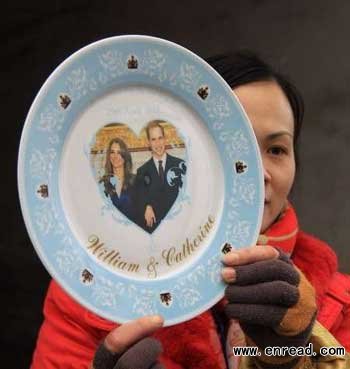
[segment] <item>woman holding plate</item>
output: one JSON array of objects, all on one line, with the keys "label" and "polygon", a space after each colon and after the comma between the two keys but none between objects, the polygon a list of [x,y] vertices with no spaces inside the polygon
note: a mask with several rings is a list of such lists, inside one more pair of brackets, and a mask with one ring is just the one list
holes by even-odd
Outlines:
[{"label": "woman holding plate", "polygon": [[[94,315],[74,301],[53,281],[49,289],[44,309],[45,320],[39,335],[36,351],[33,360],[32,369],[79,368],[110,369],[115,368],[145,369],[152,368],[180,369],[269,368],[295,369],[300,368],[350,368],[348,355],[327,355],[320,352],[320,347],[342,346],[350,352],[350,278],[337,272],[337,259],[331,248],[323,242],[299,230],[296,214],[288,199],[294,180],[297,165],[296,150],[303,117],[303,102],[297,90],[289,81],[251,53],[241,53],[214,58],[210,62],[232,88],[250,119],[258,142],[264,167],[265,201],[262,226],[258,244],[238,251],[232,251],[225,255],[222,276],[227,285],[225,299],[210,310],[184,323],[162,329],[162,318],[158,316],[144,317],[120,326]],[[255,356],[233,356],[233,347],[250,346],[257,349]],[[268,349],[276,346],[298,349],[298,355],[291,351],[274,357]],[[313,345],[314,355],[308,355],[305,349]]]}]

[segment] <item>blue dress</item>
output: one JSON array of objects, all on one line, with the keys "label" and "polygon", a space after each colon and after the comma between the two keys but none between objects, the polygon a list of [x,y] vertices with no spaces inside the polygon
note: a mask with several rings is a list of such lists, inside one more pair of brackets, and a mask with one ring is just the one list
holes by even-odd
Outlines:
[{"label": "blue dress", "polygon": [[109,177],[105,177],[103,180],[104,188],[104,192],[106,196],[110,198],[114,206],[120,211],[129,219],[135,223],[135,203],[134,198],[135,192],[133,183],[134,181],[134,176],[132,177],[128,186],[127,187],[123,186],[120,194],[118,195],[115,188],[116,180],[114,176]]}]

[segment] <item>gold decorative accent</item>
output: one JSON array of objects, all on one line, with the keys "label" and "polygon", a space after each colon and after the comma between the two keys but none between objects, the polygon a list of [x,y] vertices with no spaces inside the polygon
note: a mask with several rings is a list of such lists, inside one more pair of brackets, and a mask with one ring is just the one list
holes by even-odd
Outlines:
[{"label": "gold decorative accent", "polygon": [[228,243],[225,243],[221,250],[223,254],[225,254],[229,253],[232,249],[232,245]]},{"label": "gold decorative accent", "polygon": [[66,94],[62,94],[60,95],[59,96],[60,102],[60,106],[64,109],[68,109],[66,108],[70,105],[71,101],[70,97]]},{"label": "gold decorative accent", "polygon": [[160,296],[161,302],[167,307],[169,307],[171,305],[172,301],[172,297],[170,293],[168,292],[164,293],[161,293]]},{"label": "gold decorative accent", "polygon": [[244,162],[240,161],[237,161],[235,164],[235,168],[237,173],[240,174],[244,173],[247,167],[247,166]]},{"label": "gold decorative accent", "polygon": [[93,274],[87,269],[84,269],[81,274],[81,279],[84,284],[91,284],[94,278]]},{"label": "gold decorative accent", "polygon": [[197,92],[198,95],[204,100],[208,97],[209,93],[209,87],[207,86],[202,86],[202,88],[201,86]]},{"label": "gold decorative accent", "polygon": [[128,69],[137,69],[138,67],[138,61],[135,57],[134,55],[131,55],[129,59],[128,60]]},{"label": "gold decorative accent", "polygon": [[36,192],[40,194],[42,198],[47,198],[49,196],[48,189],[48,185],[46,184],[43,184],[39,186],[41,187]]},{"label": "gold decorative accent", "polygon": [[149,264],[148,262],[147,269],[149,278],[156,278],[157,276],[157,269],[156,269],[159,264],[154,257],[150,257]]}]

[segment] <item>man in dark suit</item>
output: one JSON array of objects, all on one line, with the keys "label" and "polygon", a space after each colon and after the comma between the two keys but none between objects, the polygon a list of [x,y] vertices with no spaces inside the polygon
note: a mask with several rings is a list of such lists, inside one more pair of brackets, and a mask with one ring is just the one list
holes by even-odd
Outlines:
[{"label": "man in dark suit", "polygon": [[185,163],[183,160],[168,154],[166,150],[166,139],[163,126],[162,125],[163,121],[155,120],[148,123],[146,127],[146,132],[149,145],[152,155],[152,157],[137,170],[137,181],[140,211],[140,224],[147,232],[151,233],[155,230],[166,215],[174,203],[178,195],[179,189],[182,185],[182,177],[186,171]]}]

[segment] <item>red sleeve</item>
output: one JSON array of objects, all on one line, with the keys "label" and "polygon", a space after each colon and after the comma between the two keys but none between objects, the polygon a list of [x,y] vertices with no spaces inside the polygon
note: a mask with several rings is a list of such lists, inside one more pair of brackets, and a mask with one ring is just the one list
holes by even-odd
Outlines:
[{"label": "red sleeve", "polygon": [[73,368],[77,369],[88,368],[99,343],[109,330],[116,326],[115,324],[105,321],[106,330],[100,329],[89,322],[88,318],[90,313],[84,308],[77,303],[64,292],[55,281],[52,281],[48,290],[44,307],[44,321],[40,330],[32,362],[31,369],[64,369]]},{"label": "red sleeve", "polygon": [[330,282],[329,288],[323,299],[318,315],[318,319],[334,336],[346,349],[350,353],[350,276],[336,272]]},{"label": "red sleeve", "polygon": [[[52,280],[47,294],[44,307],[44,321],[40,330],[32,362],[31,369],[88,369],[99,344],[112,329],[116,328],[117,324],[101,318],[84,308],[67,295],[56,282]],[[182,369],[186,368],[207,369],[212,368],[218,369],[223,361],[221,349],[217,352],[213,348],[220,344],[215,328],[215,324],[210,312],[206,312],[190,321],[160,330],[154,336],[162,342],[164,351],[159,359],[167,369]],[[209,336],[209,331],[214,335],[217,345],[213,345]]]},{"label": "red sleeve", "polygon": [[317,318],[320,323],[333,334],[333,335],[350,353],[350,276],[337,272],[338,266],[336,254],[326,243],[312,236],[300,231],[298,235],[293,255],[293,261],[302,271],[315,288],[317,293],[317,300],[319,309]]},{"label": "red sleeve", "polygon": [[350,306],[349,304],[345,310],[344,308],[343,314],[343,318],[341,322],[336,330],[333,334],[338,340],[345,348],[347,352],[350,352]]},{"label": "red sleeve", "polygon": [[[51,281],[44,304],[44,320],[38,336],[37,342],[30,369],[88,369],[99,344],[110,331],[118,326],[117,324],[104,319],[91,312],[80,305],[68,295],[64,291],[55,281]],[[163,354],[160,359],[166,369],[184,369],[176,361]]]}]

